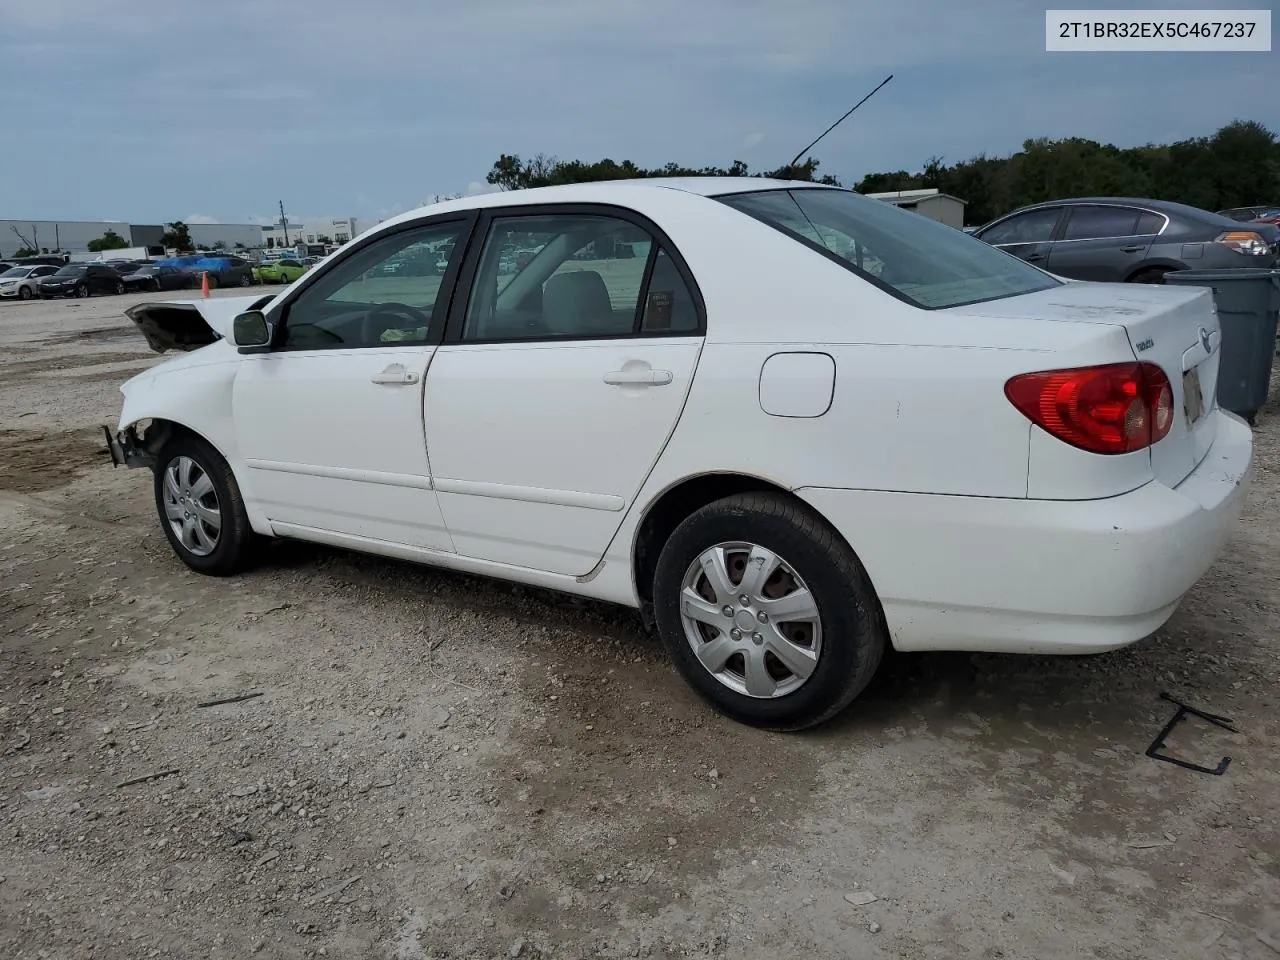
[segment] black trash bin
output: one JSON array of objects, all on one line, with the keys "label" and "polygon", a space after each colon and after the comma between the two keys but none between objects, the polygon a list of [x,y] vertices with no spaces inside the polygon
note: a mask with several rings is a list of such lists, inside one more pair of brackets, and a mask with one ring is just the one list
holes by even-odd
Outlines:
[{"label": "black trash bin", "polygon": [[1164,280],[1166,284],[1203,286],[1212,288],[1221,327],[1221,348],[1217,390],[1217,405],[1254,423],[1258,412],[1267,400],[1271,373],[1276,350],[1277,324],[1280,317],[1280,270],[1242,268],[1233,270],[1182,270],[1165,273]]}]

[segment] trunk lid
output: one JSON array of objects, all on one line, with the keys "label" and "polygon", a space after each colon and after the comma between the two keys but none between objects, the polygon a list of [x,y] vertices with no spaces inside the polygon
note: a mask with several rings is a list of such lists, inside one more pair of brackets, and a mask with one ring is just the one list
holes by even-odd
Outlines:
[{"label": "trunk lid", "polygon": [[172,349],[191,351],[223,338],[230,339],[234,317],[246,311],[261,308],[274,299],[274,295],[144,302],[130,307],[125,311],[126,316],[136,324],[153,350],[161,354]]},{"label": "trunk lid", "polygon": [[1136,284],[1118,284],[1077,282],[1023,296],[952,309],[946,312],[984,316],[1032,318],[1057,322],[1109,325],[1123,327],[1136,360],[1157,364],[1168,378],[1174,395],[1175,422],[1168,435],[1149,449],[1153,477],[1168,486],[1176,486],[1202,461],[1214,439],[1216,419],[1210,415],[1217,407],[1216,387],[1221,351],[1220,323],[1210,288]]}]

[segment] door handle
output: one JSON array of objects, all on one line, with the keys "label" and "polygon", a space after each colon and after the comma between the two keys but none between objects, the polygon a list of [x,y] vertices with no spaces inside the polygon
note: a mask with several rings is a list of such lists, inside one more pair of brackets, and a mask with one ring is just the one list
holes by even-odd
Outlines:
[{"label": "door handle", "polygon": [[1129,245],[1121,248],[1121,252],[1130,253],[1134,253],[1143,251],[1146,248],[1145,245]]},{"label": "door handle", "polygon": [[419,373],[405,369],[401,364],[392,364],[373,376],[371,382],[382,385],[406,385],[418,383]]},{"label": "door handle", "polygon": [[1029,255],[1025,258],[1027,262],[1034,262],[1046,259],[1046,255],[1044,254],[1035,253]]},{"label": "door handle", "polygon": [[612,385],[660,386],[670,384],[673,380],[673,373],[668,370],[646,369],[636,370],[619,370],[606,373],[603,378],[605,383]]}]

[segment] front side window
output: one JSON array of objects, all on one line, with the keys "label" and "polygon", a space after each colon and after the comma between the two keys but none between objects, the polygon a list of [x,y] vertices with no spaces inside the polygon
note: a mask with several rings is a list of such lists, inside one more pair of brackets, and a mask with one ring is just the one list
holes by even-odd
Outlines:
[{"label": "front side window", "polygon": [[994,225],[980,234],[980,240],[992,245],[1011,245],[1029,243],[1045,243],[1051,240],[1061,214],[1060,208],[1053,207],[1034,210],[1012,216]]},{"label": "front side window", "polygon": [[287,308],[283,346],[285,350],[372,347],[424,342],[442,321],[447,298],[441,294],[443,274],[435,248],[446,241],[457,241],[467,224],[455,221],[410,229],[383,237],[319,275]]},{"label": "front side window", "polygon": [[553,214],[494,218],[486,238],[469,300],[462,337],[466,341],[573,339],[631,336],[640,333],[697,333],[699,323],[692,295],[667,251],[661,250],[647,230],[627,220],[601,215]]},{"label": "front side window", "polygon": [[926,309],[937,309],[1020,295],[1057,286],[1061,282],[982,241],[926,217],[845,190],[810,188],[722,196],[721,201],[831,255],[852,271],[904,301]]}]

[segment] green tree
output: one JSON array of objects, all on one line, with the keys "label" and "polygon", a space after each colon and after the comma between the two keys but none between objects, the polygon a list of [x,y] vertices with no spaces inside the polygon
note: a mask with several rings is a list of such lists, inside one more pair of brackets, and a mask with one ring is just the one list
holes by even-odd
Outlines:
[{"label": "green tree", "polygon": [[165,231],[161,238],[162,245],[175,248],[180,251],[189,251],[193,249],[193,244],[191,239],[188,225],[181,221],[175,221],[167,225],[169,229]]},{"label": "green tree", "polygon": [[817,174],[819,161],[810,157],[802,163],[756,174],[750,172],[747,165],[741,161],[735,161],[726,168],[716,167],[690,168],[672,162],[657,168],[641,168],[631,161],[618,161],[608,158],[593,162],[566,161],[540,154],[527,161],[514,154],[502,154],[486,176],[487,182],[504,190],[512,190],[575,183],[660,177],[719,176],[755,176],[820,182],[835,185],[840,183],[834,176]]},{"label": "green tree", "polygon": [[127,248],[130,244],[112,229],[108,229],[102,236],[88,242],[87,247],[88,252],[100,252]]},{"label": "green tree", "polygon": [[34,248],[24,246],[17,249],[13,255],[15,258],[20,258],[38,255],[39,251]]},{"label": "green tree", "polygon": [[216,251],[226,251],[226,245],[225,241],[219,240],[212,245],[212,249]]}]

